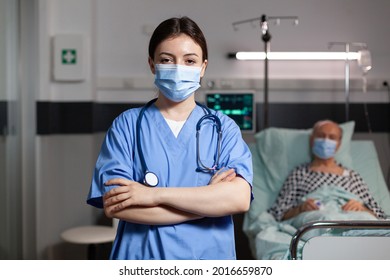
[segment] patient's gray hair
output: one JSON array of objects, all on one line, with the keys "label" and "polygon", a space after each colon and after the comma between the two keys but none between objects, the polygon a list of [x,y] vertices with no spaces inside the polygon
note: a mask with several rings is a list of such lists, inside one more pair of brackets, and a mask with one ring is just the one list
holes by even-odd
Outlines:
[{"label": "patient's gray hair", "polygon": [[340,139],[342,139],[343,131],[341,127],[340,128],[339,124],[331,120],[325,119],[327,120],[322,120],[318,121],[314,124],[312,134],[313,134],[322,126],[326,124],[333,124],[339,128],[340,134]]}]

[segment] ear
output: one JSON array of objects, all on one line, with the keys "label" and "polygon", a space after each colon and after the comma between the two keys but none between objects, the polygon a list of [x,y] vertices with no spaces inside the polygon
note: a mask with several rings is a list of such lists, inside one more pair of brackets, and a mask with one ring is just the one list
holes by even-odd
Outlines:
[{"label": "ear", "polygon": [[148,59],[148,63],[151,71],[154,75],[155,73],[155,66],[154,62],[150,56]]},{"label": "ear", "polygon": [[206,60],[204,60],[202,67],[201,74],[200,72],[200,76],[202,79],[205,73],[205,71],[207,67],[208,61]]}]

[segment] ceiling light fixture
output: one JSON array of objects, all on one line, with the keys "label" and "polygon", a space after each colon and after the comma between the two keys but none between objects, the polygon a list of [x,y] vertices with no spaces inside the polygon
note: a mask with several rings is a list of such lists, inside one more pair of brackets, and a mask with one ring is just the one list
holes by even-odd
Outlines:
[{"label": "ceiling light fixture", "polygon": [[267,52],[267,54],[264,52],[238,52],[234,53],[229,53],[228,56],[230,58],[240,60],[265,60],[266,56],[270,60],[284,60],[282,61],[295,60],[307,61],[316,60],[331,60],[335,61],[340,60],[358,60],[360,56],[359,52]]}]

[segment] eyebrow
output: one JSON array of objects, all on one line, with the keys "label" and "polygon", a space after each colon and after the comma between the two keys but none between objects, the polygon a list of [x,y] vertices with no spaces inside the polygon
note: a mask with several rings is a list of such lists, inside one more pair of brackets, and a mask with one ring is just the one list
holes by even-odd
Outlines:
[{"label": "eyebrow", "polygon": [[[162,52],[158,55],[164,55],[175,56],[174,54],[167,52]],[[189,53],[184,55],[185,56],[195,56],[199,57],[199,55],[195,53]]]},{"label": "eyebrow", "polygon": [[183,55],[186,56],[193,56],[191,55],[199,57],[198,54],[194,53],[190,53],[188,54]]}]

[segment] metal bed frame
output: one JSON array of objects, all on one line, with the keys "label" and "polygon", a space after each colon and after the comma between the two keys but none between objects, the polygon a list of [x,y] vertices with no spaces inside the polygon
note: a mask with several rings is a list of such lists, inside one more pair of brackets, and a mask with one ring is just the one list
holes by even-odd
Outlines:
[{"label": "metal bed frame", "polygon": [[390,229],[390,220],[383,220],[381,221],[325,221],[311,222],[304,225],[300,228],[296,232],[293,237],[290,244],[290,253],[292,260],[297,260],[298,244],[302,236],[306,233],[311,230],[323,228],[340,229]]}]

